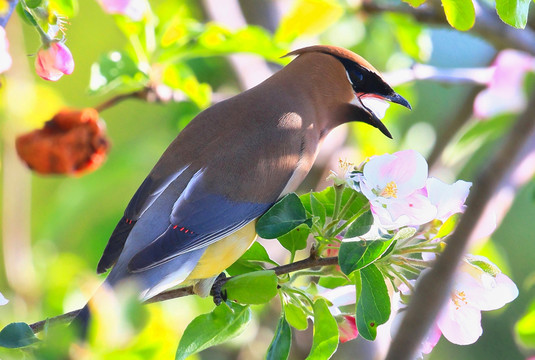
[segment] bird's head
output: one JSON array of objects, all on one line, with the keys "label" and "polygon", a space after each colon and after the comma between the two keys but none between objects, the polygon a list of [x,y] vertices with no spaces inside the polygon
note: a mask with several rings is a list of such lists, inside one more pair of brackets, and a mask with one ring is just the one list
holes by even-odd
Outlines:
[{"label": "bird's head", "polygon": [[[339,47],[323,45],[317,45],[295,50],[284,56],[301,55],[309,53],[318,53],[330,55],[341,63],[346,76],[352,91],[351,101],[343,107],[345,121],[358,121],[365,122],[379,129],[382,133],[391,138],[392,136],[385,126],[381,121],[390,102],[399,104],[411,110],[409,102],[400,95],[395,92],[385,81],[377,70],[362,57],[346,49]],[[346,85],[345,89],[350,89]]]}]

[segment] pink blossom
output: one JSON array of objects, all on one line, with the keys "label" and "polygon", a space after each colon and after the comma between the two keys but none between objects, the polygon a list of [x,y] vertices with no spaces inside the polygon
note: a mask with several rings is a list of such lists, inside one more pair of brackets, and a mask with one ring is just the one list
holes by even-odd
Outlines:
[{"label": "pink blossom", "polygon": [[356,324],[356,317],[348,315],[343,315],[338,323],[339,333],[339,337],[341,344],[354,339],[358,336],[358,330]]},{"label": "pink blossom", "polygon": [[527,72],[535,70],[535,59],[527,54],[514,50],[505,50],[499,53],[494,63],[495,70],[492,78],[487,88],[479,93],[474,102],[474,112],[477,117],[485,118],[504,113],[521,111],[526,106],[526,97],[523,91],[523,82]]},{"label": "pink blossom", "polygon": [[454,285],[450,297],[438,318],[437,324],[441,332],[450,342],[460,345],[466,345],[474,343],[482,335],[481,320],[481,311],[487,311],[500,308],[515,299],[518,295],[518,290],[516,286],[506,275],[502,274],[498,267],[484,257],[469,255],[462,265],[454,281]]},{"label": "pink blossom", "polygon": [[74,69],[74,61],[71,53],[67,46],[61,42],[55,41],[48,46],[43,46],[38,53],[35,62],[36,71],[39,76],[45,80],[56,81],[60,79],[65,74],[71,74]]},{"label": "pink blossom", "polygon": [[124,15],[135,21],[139,21],[142,20],[143,16],[147,9],[146,0],[99,0],[99,2],[102,7],[104,11],[110,14],[119,14]]},{"label": "pink blossom", "polygon": [[4,28],[0,26],[0,73],[2,73],[6,71],[11,67],[12,63],[12,59],[8,51],[9,45],[5,30]]},{"label": "pink blossom", "polygon": [[329,308],[330,312],[337,319],[337,323],[339,328],[340,340],[343,343],[351,340],[357,337],[358,333],[355,316],[343,314],[339,307],[350,305],[354,305],[356,302],[356,291],[355,286],[349,285],[342,286],[332,289],[324,288],[318,285],[319,294],[326,299],[332,304]]},{"label": "pink blossom", "polygon": [[360,184],[360,190],[370,201],[371,210],[382,227],[389,230],[411,225],[419,225],[429,222],[435,218],[437,210],[427,197],[425,189],[428,171],[427,163],[421,154],[413,150],[407,150],[399,152],[373,157],[364,165],[363,173],[358,180]]},{"label": "pink blossom", "polygon": [[460,180],[453,184],[449,185],[435,178],[432,177],[427,180],[426,185],[427,195],[432,204],[437,207],[437,213],[436,218],[444,222],[446,220],[452,215],[460,212],[464,212],[465,207],[464,204],[469,193],[471,183]]}]

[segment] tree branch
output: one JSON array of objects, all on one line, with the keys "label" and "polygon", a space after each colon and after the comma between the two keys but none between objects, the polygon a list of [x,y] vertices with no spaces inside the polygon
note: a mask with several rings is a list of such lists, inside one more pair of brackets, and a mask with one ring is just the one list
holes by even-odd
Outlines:
[{"label": "tree branch", "polygon": [[535,129],[535,89],[531,94],[527,109],[520,116],[510,131],[500,150],[494,156],[485,168],[480,172],[473,189],[467,201],[467,210],[461,219],[457,228],[450,238],[446,249],[439,257],[434,267],[418,281],[417,285],[410,304],[398,332],[393,340],[386,359],[412,359],[431,325],[436,318],[451,288],[451,283],[462,256],[465,252],[470,237],[489,200],[503,178],[507,176],[511,169],[511,159],[515,159]]},{"label": "tree branch", "polygon": [[[338,264],[338,257],[316,258],[311,257],[306,259],[285,265],[279,266],[269,270],[274,270],[277,275],[281,275],[286,274],[300,270],[317,267],[330,266]],[[146,304],[154,303],[187,296],[195,294],[192,286],[188,286],[163,292],[144,302]],[[46,323],[52,324],[63,323],[67,323],[73,320],[81,309],[78,309],[61,315],[33,323],[29,325],[33,332],[37,333],[43,330]],[[221,279],[219,285],[222,285],[226,282],[235,277],[230,277]]]},{"label": "tree branch", "polygon": [[[474,1],[476,13],[476,20],[471,32],[482,37],[498,49],[512,48],[530,53],[535,56],[535,32],[530,29],[516,29],[504,23],[498,16],[495,11]],[[439,7],[433,8],[426,4],[414,9],[408,5],[388,5],[378,4],[370,0],[364,0],[362,4],[361,10],[370,14],[388,12],[410,15],[418,22],[434,25],[444,25],[449,26],[443,10]]]}]

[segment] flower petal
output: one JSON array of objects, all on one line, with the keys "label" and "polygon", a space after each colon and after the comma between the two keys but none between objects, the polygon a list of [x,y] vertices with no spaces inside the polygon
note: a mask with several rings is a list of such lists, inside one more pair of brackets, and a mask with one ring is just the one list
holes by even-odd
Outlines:
[{"label": "flower petal", "polygon": [[415,193],[402,199],[388,199],[388,201],[381,201],[377,199],[371,202],[371,209],[381,226],[388,230],[397,229],[404,226],[416,226],[424,224],[434,219],[437,212],[436,206],[432,205],[428,198],[418,193]]},{"label": "flower petal", "polygon": [[6,305],[9,301],[10,300],[8,300],[4,297],[2,293],[0,293],[0,306]]},{"label": "flower petal", "polygon": [[356,295],[355,286],[351,285],[342,286],[332,289],[328,289],[322,288],[318,286],[318,288],[324,289],[321,292],[321,296],[325,298],[331,302],[334,307],[339,307],[347,305],[355,304],[356,300]]},{"label": "flower petal", "polygon": [[0,26],[0,73],[2,73],[6,71],[11,67],[12,63],[12,59],[10,55],[8,50],[9,48],[9,42],[4,28]]},{"label": "flower petal", "polygon": [[471,183],[460,180],[450,185],[432,177],[428,179],[427,178],[426,187],[429,199],[433,205],[437,206],[437,214],[436,218],[442,221],[447,220],[451,215],[464,211],[464,204],[469,193],[469,190],[472,184]]},{"label": "flower petal", "polygon": [[471,306],[467,306],[457,307],[452,301],[448,301],[437,322],[439,328],[447,340],[455,344],[462,345],[466,345],[474,343],[482,335],[481,320],[481,312],[477,309]]},{"label": "flower petal", "polygon": [[426,336],[422,342],[420,349],[420,351],[424,354],[429,354],[433,349],[436,345],[440,339],[442,333],[440,329],[437,324],[438,323],[434,323]]}]

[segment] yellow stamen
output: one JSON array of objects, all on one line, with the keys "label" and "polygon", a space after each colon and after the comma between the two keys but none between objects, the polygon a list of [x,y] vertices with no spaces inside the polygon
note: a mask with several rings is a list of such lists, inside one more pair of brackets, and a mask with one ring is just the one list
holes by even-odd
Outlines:
[{"label": "yellow stamen", "polygon": [[354,167],[354,163],[350,162],[346,159],[343,159],[339,158],[339,167],[344,171],[348,171],[353,165]]},{"label": "yellow stamen", "polygon": [[380,195],[381,196],[387,198],[394,197],[392,198],[397,198],[397,186],[395,182],[393,181],[392,181],[388,183],[382,191]]},{"label": "yellow stamen", "polygon": [[452,295],[452,300],[456,307],[456,311],[457,310],[464,305],[465,305],[468,303],[466,299],[466,295],[464,291],[455,291]]}]

